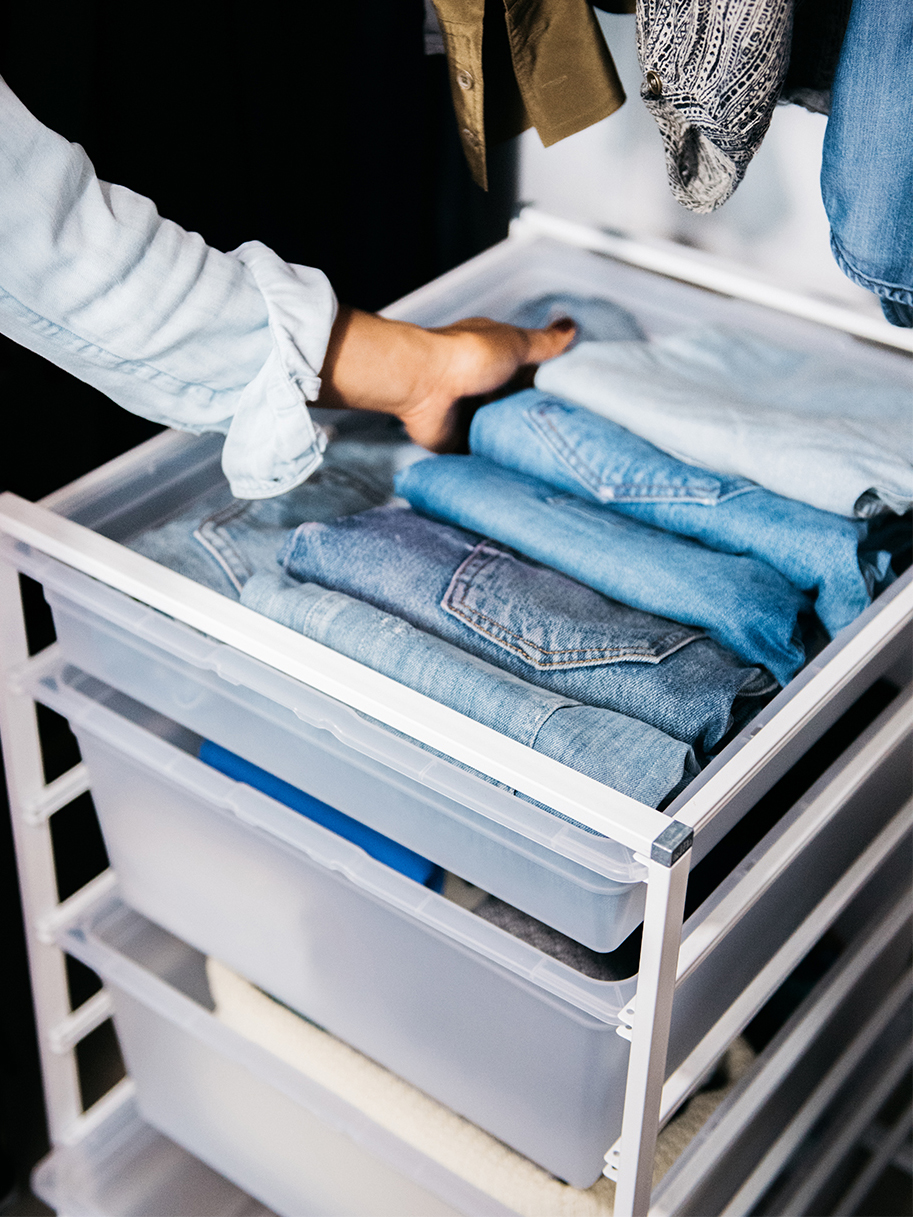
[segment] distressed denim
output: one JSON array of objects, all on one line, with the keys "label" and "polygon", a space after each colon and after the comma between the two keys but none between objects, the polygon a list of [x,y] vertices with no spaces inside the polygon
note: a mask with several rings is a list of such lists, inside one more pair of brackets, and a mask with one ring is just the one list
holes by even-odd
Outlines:
[{"label": "distressed denim", "polygon": [[625,604],[701,628],[747,663],[764,666],[784,685],[802,665],[804,658],[799,615],[810,610],[810,599],[773,568],[750,557],[716,552],[701,544],[623,516],[612,507],[558,491],[543,481],[505,469],[478,456],[442,456],[420,461],[396,477],[396,489],[419,512],[482,533],[564,573]]},{"label": "distressed denim", "polygon": [[714,550],[749,555],[770,564],[800,589],[815,593],[815,611],[831,637],[869,605],[875,585],[888,573],[889,553],[859,553],[869,529],[866,521],[848,519],[769,492],[746,479],[720,475],[683,463],[612,421],[534,389],[489,405],[476,413],[470,433],[470,451],[498,464],[538,478],[556,488],[612,507],[631,518],[699,541]]},{"label": "distressed denim", "polygon": [[243,604],[469,717],[624,794],[655,807],[698,770],[691,747],[649,725],[613,711],[586,706],[530,684],[361,601],[310,583],[299,583],[281,575],[259,573],[246,582],[242,595]]},{"label": "distressed denim", "polygon": [[538,368],[536,387],[599,413],[685,461],[726,474],[745,477],[778,494],[845,516],[867,516],[889,509],[901,514],[913,505],[913,378],[900,357],[888,373],[840,357],[785,349],[748,335],[708,327],[651,342],[585,343]]},{"label": "distressed denim", "polygon": [[328,524],[303,524],[290,538],[282,559],[290,575],[357,597],[556,695],[629,715],[709,752],[736,721],[744,721],[777,686],[768,674],[739,664],[733,655],[705,637],[702,631],[619,604],[554,570],[529,561],[462,529],[431,521],[401,506],[371,510]]},{"label": "distressed denim", "polygon": [[328,446],[324,463],[308,481],[280,497],[258,500],[238,500],[222,485],[199,500],[179,516],[159,526],[145,530],[127,542],[130,548],[215,590],[237,599],[246,580],[258,570],[278,571],[277,555],[292,529],[305,520],[330,520],[386,502],[392,496],[394,472],[421,451],[409,443],[366,443],[353,440],[341,440]]},{"label": "distressed denim", "polygon": [[908,0],[854,0],[832,89],[832,102],[823,145],[821,180],[822,196],[831,226],[831,245],[836,261],[852,281],[878,295],[885,316],[894,326],[913,327],[913,68],[913,21]]}]

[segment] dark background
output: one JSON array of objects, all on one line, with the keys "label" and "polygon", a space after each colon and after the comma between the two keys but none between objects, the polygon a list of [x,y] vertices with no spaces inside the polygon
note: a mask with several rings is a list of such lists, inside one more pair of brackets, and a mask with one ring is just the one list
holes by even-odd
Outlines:
[{"label": "dark background", "polygon": [[[49,0],[44,4],[0,4],[0,74],[40,121],[86,149],[100,177],[152,197],[160,212],[224,251],[258,238],[289,261],[318,266],[327,273],[341,301],[374,311],[504,237],[515,199],[511,150],[493,151],[489,194],[472,183],[459,146],[443,55],[424,55],[422,0],[349,0],[339,3],[159,0],[153,5],[124,4],[122,0]],[[4,429],[0,452],[0,488],[36,500],[154,434],[158,427],[119,408],[97,391],[0,336],[0,399]],[[5,945],[0,1026],[0,1209],[11,1187],[25,1188],[29,1169],[47,1148],[9,820],[0,806],[0,932]],[[67,845],[75,865],[93,846],[77,837]]]}]

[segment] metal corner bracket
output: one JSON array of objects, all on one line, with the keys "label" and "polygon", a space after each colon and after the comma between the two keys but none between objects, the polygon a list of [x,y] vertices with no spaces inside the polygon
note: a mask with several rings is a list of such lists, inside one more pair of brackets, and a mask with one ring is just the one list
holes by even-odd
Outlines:
[{"label": "metal corner bracket", "polygon": [[692,828],[674,819],[653,841],[651,847],[651,860],[664,866],[671,867],[692,847],[694,836]]}]

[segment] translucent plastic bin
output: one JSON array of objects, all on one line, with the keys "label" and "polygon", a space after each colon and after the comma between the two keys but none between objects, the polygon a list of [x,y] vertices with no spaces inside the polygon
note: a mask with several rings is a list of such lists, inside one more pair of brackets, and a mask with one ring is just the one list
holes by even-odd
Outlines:
[{"label": "translucent plastic bin", "polygon": [[274,1217],[273,1213],[190,1153],[142,1121],[132,1100],[127,1100],[114,1110],[98,1127],[77,1144],[58,1147],[35,1168],[30,1182],[36,1195],[63,1217],[150,1217],[151,1213],[171,1217]]},{"label": "translucent plastic bin", "polygon": [[[142,1115],[175,1141],[164,1138],[138,1120],[132,1101],[118,1110],[84,1143],[58,1151],[38,1169],[35,1186],[42,1199],[78,1217],[217,1217],[269,1217],[260,1206],[200,1163],[200,1158],[286,1217],[424,1217],[455,1212],[481,1217],[509,1217],[508,1210],[295,1069],[212,1016],[204,957],[117,901],[109,899],[62,936],[61,945],[101,975],[113,999],[116,1024]],[[719,1212],[736,1185],[795,1113],[794,1085],[800,1086],[803,1099],[907,966],[909,933],[905,903],[873,924],[860,920],[854,904],[843,920],[849,947],[820,981],[805,1007],[823,990],[828,1017],[817,1038],[810,1070],[800,1065],[797,1081],[773,1078],[777,1101],[758,1104],[757,1138],[725,1150],[713,1145],[718,1207],[688,1208],[688,1212]],[[694,1171],[715,1126],[725,1126],[727,1111],[749,1084],[769,1091],[771,1080],[757,1076],[762,1059],[716,1112],[668,1176]],[[875,877],[885,907],[907,877],[890,865]],[[843,974],[860,973],[852,988],[841,986]],[[839,1001],[827,996],[837,988]]]},{"label": "translucent plastic bin", "polygon": [[[69,668],[65,678],[49,674],[32,692],[71,721],[90,772],[93,797],[125,900],[149,918],[230,967],[573,1185],[586,1187],[599,1175],[605,1151],[619,1133],[629,1043],[616,1033],[620,1013],[635,992],[636,976],[609,983],[588,978],[368,857],[361,850],[272,800],[217,773],[180,748],[86,695],[78,684],[102,698],[110,695]],[[767,890],[711,956],[678,988],[670,1042],[670,1069],[675,1067],[883,825],[899,803],[910,750],[898,747],[840,808],[809,849]],[[699,927],[822,786],[838,777],[874,728],[874,724],[685,924],[686,937]],[[147,712],[149,727],[168,730]]]},{"label": "translucent plastic bin", "polygon": [[[62,645],[72,663],[348,814],[596,950],[613,950],[640,921],[644,904],[644,871],[627,848],[579,829],[423,750],[409,740],[288,676],[194,630],[34,552],[13,559],[47,587]],[[555,292],[610,299],[633,311],[646,334],[658,337],[699,324],[734,326],[774,341],[847,358],[874,370],[909,370],[906,357],[812,322],[703,290],[542,236],[526,221],[515,226],[513,237],[386,309],[386,314],[427,325],[443,325],[461,316],[482,314],[508,320],[522,303]],[[223,480],[219,464],[222,436],[189,437],[173,434],[159,437],[52,497],[50,508],[120,544],[180,511]],[[696,862],[859,694],[854,679],[826,696],[794,736],[772,739],[770,755],[734,777],[722,811],[694,840]],[[720,788],[719,772],[813,673],[807,669],[675,802],[676,813],[710,781]],[[857,627],[841,632],[844,642]]]},{"label": "translucent plastic bin", "polygon": [[60,644],[71,663],[365,824],[597,951],[611,951],[642,921],[645,893],[643,868],[626,848],[570,824],[426,750],[316,690],[48,558],[34,554],[30,564],[52,608]]},{"label": "translucent plastic bin", "polygon": [[139,1114],[167,1135],[168,1141],[137,1120],[135,1107],[103,1129],[114,1141],[67,1151],[60,1162],[39,1170],[36,1186],[47,1200],[77,1198],[85,1206],[74,1211],[84,1217],[269,1217],[270,1212],[296,1217],[510,1217],[509,1210],[372,1122],[349,1104],[223,1024],[212,1014],[203,956],[118,902],[112,900],[87,927],[70,931],[62,945],[103,977],[113,1000],[118,1037],[135,1087]]}]

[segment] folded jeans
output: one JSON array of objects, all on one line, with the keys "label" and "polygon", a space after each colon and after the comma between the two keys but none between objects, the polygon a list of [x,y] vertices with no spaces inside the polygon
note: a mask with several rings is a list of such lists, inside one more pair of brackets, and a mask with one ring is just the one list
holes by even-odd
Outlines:
[{"label": "folded jeans", "polygon": [[770,492],[743,478],[718,474],[682,462],[607,418],[533,388],[487,406],[476,413],[470,432],[470,451],[509,469],[538,478],[560,490],[610,506],[628,517],[699,541],[712,549],[754,557],[771,565],[797,587],[815,594],[815,610],[831,637],[870,604],[874,587],[888,574],[889,552],[859,552],[870,530],[867,521],[850,519]]},{"label": "folded jeans", "polygon": [[913,423],[910,406],[913,384],[899,356],[890,372],[868,368],[862,356],[853,362],[828,354],[789,350],[749,335],[713,328],[702,328],[655,341],[585,343],[538,368],[536,387],[600,413],[685,461],[722,473],[748,478],[771,491],[841,515],[866,517],[888,509],[901,514],[913,506]]},{"label": "folded jeans", "polygon": [[477,721],[628,796],[656,807],[698,772],[691,747],[642,722],[614,712],[587,706],[531,685],[357,599],[308,583],[299,583],[287,577],[260,572],[245,583],[241,600],[245,605]]},{"label": "folded jeans", "polygon": [[620,604],[552,569],[530,561],[462,529],[434,521],[394,504],[328,523],[305,523],[290,536],[282,557],[289,574],[363,600],[533,684],[585,704],[617,710],[710,752],[736,721],[744,721],[777,686],[768,673],[740,664],[731,653],[705,637],[703,631]]},{"label": "folded jeans", "polygon": [[717,552],[693,541],[620,515],[612,507],[558,491],[541,480],[516,473],[477,456],[440,456],[419,462],[397,476],[396,489],[419,512],[482,533],[564,573],[625,604],[701,628],[746,663],[763,665],[784,685],[805,661],[798,617],[811,609],[809,598],[770,566],[750,557]]}]

